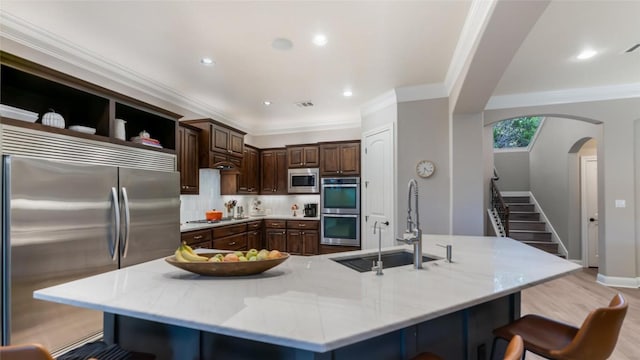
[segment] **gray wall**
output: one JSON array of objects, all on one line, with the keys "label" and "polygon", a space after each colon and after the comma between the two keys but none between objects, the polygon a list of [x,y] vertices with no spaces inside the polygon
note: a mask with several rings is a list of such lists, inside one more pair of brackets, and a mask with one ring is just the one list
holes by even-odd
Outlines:
[{"label": "gray wall", "polygon": [[570,119],[547,117],[530,154],[530,182],[531,190],[545,214],[569,252],[569,258],[581,258],[579,228],[569,228],[571,214],[576,214],[580,209],[579,204],[571,200],[579,186],[579,180],[575,168],[578,164],[577,156],[568,153],[574,144],[584,138],[593,138],[597,140],[601,138],[601,126]]},{"label": "gray wall", "polygon": [[[398,103],[397,151],[397,180],[398,194],[396,198],[398,211],[397,232],[403,231],[406,225],[404,222],[407,209],[407,184],[412,177],[418,181],[420,193],[420,217],[422,230],[426,233],[435,234],[448,234],[450,227],[450,196],[449,129],[448,98],[407,102]],[[427,179],[418,178],[415,169],[418,160],[429,159],[435,163],[436,170],[433,176]]]},{"label": "gray wall", "polygon": [[265,135],[256,136],[248,135],[245,136],[245,143],[260,148],[282,147],[287,145],[313,143],[325,141],[355,140],[359,140],[361,136],[361,130],[359,126],[355,128],[337,129],[333,130],[311,131],[299,132],[283,134]]},{"label": "gray wall", "polygon": [[529,151],[502,151],[500,152],[494,152],[494,165],[499,174],[500,178],[497,183],[498,187],[501,191],[530,191],[530,172]]}]

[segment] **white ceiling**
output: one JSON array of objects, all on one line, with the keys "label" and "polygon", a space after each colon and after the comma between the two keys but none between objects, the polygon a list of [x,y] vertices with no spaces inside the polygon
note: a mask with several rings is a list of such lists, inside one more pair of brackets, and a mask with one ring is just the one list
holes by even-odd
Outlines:
[{"label": "white ceiling", "polygon": [[[219,118],[255,133],[323,125],[329,127],[348,124],[359,125],[361,105],[394,88],[424,84],[440,84],[444,82],[472,0],[343,2],[279,1],[246,2],[240,1],[123,1],[1,1],[0,8],[3,12],[86,52],[157,83],[169,90],[205,106],[197,108],[198,115]],[[640,50],[630,54],[620,53],[640,40],[640,1],[556,1],[551,3],[519,50],[495,91],[497,95],[595,86],[640,83]],[[591,60],[579,63],[572,59],[586,45],[603,52]],[[290,39],[294,45],[288,52],[271,48],[272,40],[281,37]],[[311,40],[318,31],[326,34],[330,42],[323,48],[312,45]],[[199,59],[209,55],[217,64],[211,67],[201,66]],[[311,108],[298,108],[294,102],[310,100],[316,105]],[[341,96],[344,89],[351,89],[354,94],[350,99]],[[273,103],[268,108],[262,104],[265,99]]]}]

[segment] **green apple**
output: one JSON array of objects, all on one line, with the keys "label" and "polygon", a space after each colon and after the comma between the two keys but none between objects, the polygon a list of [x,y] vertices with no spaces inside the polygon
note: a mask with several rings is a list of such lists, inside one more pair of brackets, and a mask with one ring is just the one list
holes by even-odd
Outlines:
[{"label": "green apple", "polygon": [[248,259],[244,256],[239,256],[238,259],[240,262],[248,261]]},{"label": "green apple", "polygon": [[254,249],[249,249],[251,250],[247,251],[246,257],[249,258],[253,256],[257,256],[258,252],[258,250]]},{"label": "green apple", "polygon": [[234,252],[236,256],[238,256],[239,259],[241,257],[244,256],[244,253],[241,251],[236,251]]},{"label": "green apple", "polygon": [[257,261],[257,256],[251,256],[249,259],[249,261]]},{"label": "green apple", "polygon": [[224,255],[221,253],[217,253],[219,254],[214,255],[214,258],[216,258],[220,260],[221,262],[224,258]]}]

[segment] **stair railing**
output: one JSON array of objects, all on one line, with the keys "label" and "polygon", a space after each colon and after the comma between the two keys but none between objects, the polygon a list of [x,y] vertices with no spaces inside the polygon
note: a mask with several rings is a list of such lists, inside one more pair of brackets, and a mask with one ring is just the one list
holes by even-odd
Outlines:
[{"label": "stair railing", "polygon": [[491,179],[491,204],[493,208],[497,213],[505,232],[505,236],[508,237],[509,235],[509,216],[510,212],[509,207],[505,202],[497,186],[496,181],[497,174],[494,168],[494,173],[495,177]]}]

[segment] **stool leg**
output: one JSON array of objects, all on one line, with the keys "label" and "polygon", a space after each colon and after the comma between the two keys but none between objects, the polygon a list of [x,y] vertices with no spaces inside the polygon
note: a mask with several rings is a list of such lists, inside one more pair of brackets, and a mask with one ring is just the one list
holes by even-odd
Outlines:
[{"label": "stool leg", "polygon": [[494,355],[496,343],[498,339],[498,337],[494,337],[492,344],[491,352],[490,354],[490,358],[488,359],[492,360],[494,359]]}]

